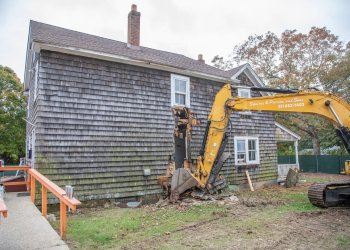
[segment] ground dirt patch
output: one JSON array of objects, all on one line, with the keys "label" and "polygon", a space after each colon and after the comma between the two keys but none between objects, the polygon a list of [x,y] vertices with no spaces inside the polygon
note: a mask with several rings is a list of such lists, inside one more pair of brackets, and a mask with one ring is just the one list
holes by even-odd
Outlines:
[{"label": "ground dirt patch", "polygon": [[185,200],[173,205],[149,205],[134,209],[123,209],[111,206],[107,209],[84,210],[82,214],[74,215],[69,219],[68,236],[68,243],[71,248],[82,249],[350,249],[350,209],[343,208],[321,209],[312,206],[307,199],[307,187],[316,180],[323,182],[345,179],[350,180],[350,176],[302,174],[301,179],[307,180],[295,187],[289,189],[279,186],[258,190],[254,192],[246,191],[233,194],[240,200],[233,199],[230,192],[216,200],[210,199],[205,201],[191,200]]}]

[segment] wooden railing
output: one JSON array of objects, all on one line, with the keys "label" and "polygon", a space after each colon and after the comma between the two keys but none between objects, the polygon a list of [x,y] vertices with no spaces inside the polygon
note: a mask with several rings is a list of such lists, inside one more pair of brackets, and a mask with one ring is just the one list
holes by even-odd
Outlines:
[{"label": "wooden railing", "polygon": [[76,211],[78,205],[81,205],[80,201],[74,198],[69,198],[64,190],[51,181],[36,170],[34,169],[29,169],[28,172],[30,183],[30,187],[31,199],[33,203],[35,200],[35,192],[36,180],[42,185],[42,214],[45,218],[47,215],[47,192],[48,190],[56,196],[60,201],[60,235],[62,239],[66,239],[67,225],[67,217],[66,213],[67,211],[67,207],[71,208],[74,211]]},{"label": "wooden railing", "polygon": [[77,206],[82,205],[80,201],[74,198],[69,198],[64,190],[58,186],[36,170],[31,168],[30,166],[20,166],[16,167],[1,167],[0,171],[5,171],[20,170],[27,171],[28,176],[28,180],[24,181],[3,183],[4,186],[19,185],[26,184],[31,196],[31,200],[34,204],[36,194],[35,193],[36,182],[40,183],[42,187],[42,214],[46,219],[47,215],[47,191],[49,191],[55,195],[55,197],[59,199],[60,203],[60,235],[62,239],[66,239],[67,227],[67,207],[71,208],[71,209],[76,212]]}]

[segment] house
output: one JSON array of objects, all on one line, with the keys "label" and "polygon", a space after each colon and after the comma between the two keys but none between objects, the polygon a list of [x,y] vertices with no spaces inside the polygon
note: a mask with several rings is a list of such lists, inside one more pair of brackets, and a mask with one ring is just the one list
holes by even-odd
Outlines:
[{"label": "house", "polygon": [[[191,108],[203,122],[203,126],[198,127],[194,130],[193,141],[193,156],[198,153],[205,127],[205,123],[216,93],[226,82],[237,86],[237,95],[248,97],[262,95],[258,92],[250,91],[249,86],[264,86],[262,82],[248,63],[228,71],[224,71],[206,64],[201,54],[197,60],[178,54],[140,46],[140,14],[134,4],[128,16],[128,39],[126,43],[95,36],[33,21],[30,22],[26,59],[24,88],[28,96],[27,133],[26,141],[27,149],[26,162],[61,186],[72,185],[78,200],[111,199],[160,194],[161,189],[156,182],[157,177],[164,174],[167,164],[168,157],[173,151],[173,129],[174,123],[170,107],[175,104],[185,105]],[[274,114],[264,112],[250,113],[244,112],[231,115],[233,127],[227,151],[232,152],[232,156],[226,163],[222,171],[234,185],[246,184],[244,169],[248,168],[254,183],[276,182],[277,176],[277,162]],[[144,176],[144,169],[150,170],[150,176]]]}]

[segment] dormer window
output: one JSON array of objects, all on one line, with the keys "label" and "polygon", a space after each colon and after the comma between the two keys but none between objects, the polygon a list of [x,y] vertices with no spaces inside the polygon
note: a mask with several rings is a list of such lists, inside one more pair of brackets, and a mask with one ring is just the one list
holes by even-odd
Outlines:
[{"label": "dormer window", "polygon": [[248,88],[238,88],[238,94],[237,92],[238,97],[247,98],[251,98],[251,96],[250,89]]},{"label": "dormer window", "polygon": [[[250,88],[238,88],[237,91],[237,95],[238,97],[247,98],[251,98],[251,95]],[[238,114],[245,115],[251,115],[251,112],[249,111],[242,111],[237,113],[240,113]]]}]

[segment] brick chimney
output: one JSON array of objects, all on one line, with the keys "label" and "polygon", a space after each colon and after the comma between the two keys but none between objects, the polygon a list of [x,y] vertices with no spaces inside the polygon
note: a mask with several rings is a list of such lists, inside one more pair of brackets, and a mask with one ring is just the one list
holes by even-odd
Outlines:
[{"label": "brick chimney", "polygon": [[137,7],[134,3],[133,5],[132,3],[131,10],[128,15],[128,37],[127,46],[130,48],[139,49],[140,43],[140,19],[141,13],[137,11]]},{"label": "brick chimney", "polygon": [[203,56],[204,55],[200,54],[198,56],[198,61],[202,63],[205,63],[205,59],[204,61]]}]

